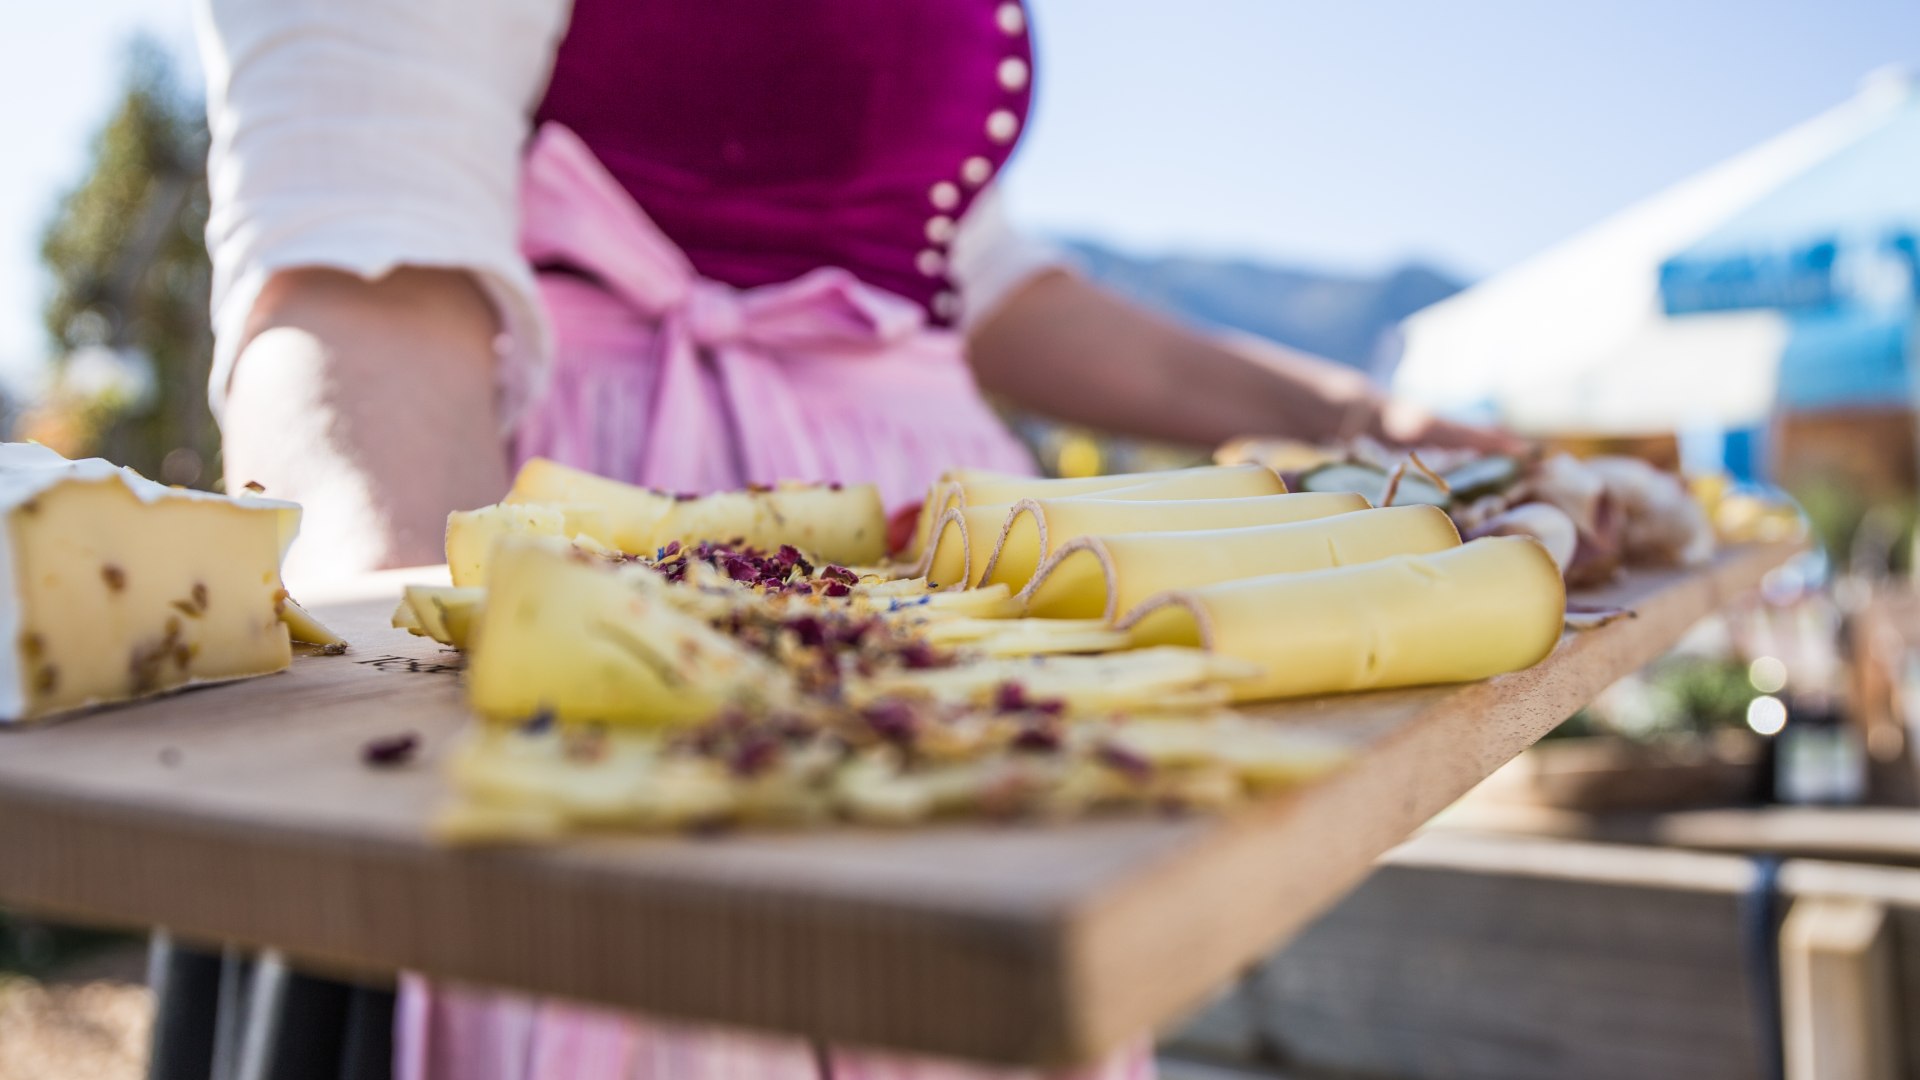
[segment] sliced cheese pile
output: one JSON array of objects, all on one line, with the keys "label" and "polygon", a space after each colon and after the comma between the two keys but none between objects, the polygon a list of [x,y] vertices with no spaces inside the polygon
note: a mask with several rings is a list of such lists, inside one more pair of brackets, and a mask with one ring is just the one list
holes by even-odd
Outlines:
[{"label": "sliced cheese pile", "polygon": [[912,567],[882,568],[868,541],[880,528],[878,502],[850,489],[775,489],[678,500],[536,462],[523,472],[508,503],[452,517],[447,538],[455,588],[409,590],[394,623],[468,650],[472,704],[490,722],[453,759],[458,802],[441,822],[444,836],[465,840],[530,837],[584,827],[658,828],[707,821],[916,821],[947,813],[1078,813],[1115,806],[1223,806],[1339,766],[1349,748],[1300,739],[1280,725],[1224,711],[1234,702],[1483,678],[1541,660],[1558,641],[1565,598],[1552,557],[1529,539],[1462,541],[1447,513],[1430,505],[1376,509],[1352,492],[1287,494],[1276,475],[1255,465],[1061,481],[954,472],[928,492]]},{"label": "sliced cheese pile", "polygon": [[71,461],[37,444],[0,444],[0,580],[10,595],[0,606],[0,640],[11,649],[0,669],[0,721],[35,719],[96,704],[128,700],[188,685],[237,679],[281,670],[290,664],[290,624],[299,639],[338,645],[340,640],[290,601],[280,579],[281,559],[299,524],[296,504],[249,496],[233,497],[166,487],[100,459]]}]

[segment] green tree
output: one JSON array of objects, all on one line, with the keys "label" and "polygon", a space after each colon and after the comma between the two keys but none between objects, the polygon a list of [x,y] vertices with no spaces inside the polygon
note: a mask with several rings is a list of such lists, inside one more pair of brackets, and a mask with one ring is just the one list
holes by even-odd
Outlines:
[{"label": "green tree", "polygon": [[210,269],[204,239],[208,201],[205,174],[207,136],[203,103],[183,86],[167,52],[144,36],[129,47],[123,94],[93,141],[88,173],[58,204],[43,234],[42,258],[52,284],[42,315],[53,347],[55,379],[47,400],[23,421],[24,432],[71,454],[98,454],[169,482],[193,484],[216,477],[217,434],[205,399],[212,338],[208,315]]}]

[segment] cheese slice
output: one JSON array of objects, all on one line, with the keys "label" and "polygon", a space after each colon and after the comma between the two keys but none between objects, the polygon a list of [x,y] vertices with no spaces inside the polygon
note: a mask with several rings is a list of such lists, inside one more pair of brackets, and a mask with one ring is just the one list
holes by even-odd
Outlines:
[{"label": "cheese slice", "polygon": [[[493,551],[488,588],[469,632],[468,685],[473,708],[488,719],[512,721],[548,713],[563,722],[653,726],[693,723],[709,719],[728,705],[785,705],[795,692],[784,669],[673,605],[665,579],[648,568],[610,564],[578,553],[563,539],[530,535],[503,537]],[[429,631],[415,608],[412,621]]]},{"label": "cheese slice", "polygon": [[7,650],[0,668],[0,722],[34,719],[95,704],[132,699],[192,684],[224,681],[282,670],[290,663],[290,634],[282,617],[286,596],[280,577],[280,561],[298,526],[299,508],[290,502],[171,489],[100,459],[70,461],[37,444],[0,444],[0,589],[0,645]]},{"label": "cheese slice", "polygon": [[[585,536],[626,553],[651,556],[667,543],[732,542],[769,551],[789,544],[817,559],[854,566],[880,563],[886,552],[886,516],[876,486],[869,484],[786,484],[698,496],[676,496],[613,480],[536,457],[523,465],[503,505],[553,504],[568,517],[563,531]],[[501,529],[505,532],[551,534],[555,531],[543,511],[532,511],[525,527]],[[450,521],[449,560],[454,563],[454,532]],[[479,580],[456,578],[456,584],[479,584]]]},{"label": "cheese slice", "polygon": [[1431,554],[1402,555],[1357,566],[1239,580],[1163,593],[1142,603],[1121,621],[1139,646],[1197,646],[1265,666],[1265,675],[1233,684],[1234,699],[1243,701],[1417,685],[1471,681],[1528,667],[1549,655],[1560,637],[1565,603],[1564,584],[1556,564],[1544,548],[1531,538],[1497,537],[1478,540]]},{"label": "cheese slice", "polygon": [[1196,531],[1282,524],[1323,519],[1369,508],[1366,498],[1351,493],[1308,493],[1167,501],[1134,497],[1135,488],[1083,499],[1023,500],[1009,508],[996,543],[979,578],[982,584],[1004,583],[1016,591],[1026,588],[1043,561],[1070,541],[1084,536]]},{"label": "cheese slice", "polygon": [[945,513],[956,506],[1008,504],[1024,499],[1058,499],[1097,495],[1101,498],[1173,500],[1247,497],[1285,493],[1286,487],[1275,472],[1258,465],[1230,465],[1068,478],[1042,478],[970,469],[949,470],[930,489],[916,524],[916,533],[904,557],[924,563],[925,548]]},{"label": "cheese slice", "polygon": [[[1424,554],[1459,546],[1460,536],[1447,514],[1436,507],[1420,505],[1351,512],[1293,523],[1195,531],[1141,533],[1078,537],[1058,548],[1033,578],[1022,595],[1028,615],[1044,619],[1115,619],[1152,595],[1169,590],[1282,573],[1316,571],[1377,561],[1395,555]],[[1278,497],[1298,500],[1311,495]]]}]

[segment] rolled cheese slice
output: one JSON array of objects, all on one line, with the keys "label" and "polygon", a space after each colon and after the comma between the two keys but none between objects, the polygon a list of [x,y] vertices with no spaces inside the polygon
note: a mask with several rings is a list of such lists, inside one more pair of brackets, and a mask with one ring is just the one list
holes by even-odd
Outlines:
[{"label": "rolled cheese slice", "polygon": [[1118,491],[1082,499],[1022,500],[1007,509],[993,546],[976,576],[976,584],[1005,584],[1017,591],[1026,587],[1044,560],[1068,542],[1081,537],[1228,529],[1316,520],[1369,508],[1366,498],[1354,493],[1309,493],[1170,501],[1131,498],[1132,491]]},{"label": "rolled cheese slice", "polygon": [[1259,465],[1203,466],[1199,467],[1076,478],[1040,478],[968,469],[949,470],[930,490],[917,527],[914,541],[906,554],[910,560],[922,556],[936,526],[953,506],[1010,504],[1022,499],[1054,499],[1123,491],[1121,498],[1166,500],[1246,497],[1284,493],[1287,489],[1277,474]]},{"label": "rolled cheese slice", "polygon": [[165,487],[101,459],[72,461],[36,444],[0,444],[0,639],[0,722],[31,719],[96,704],[132,699],[187,685],[224,681],[282,670],[291,662],[290,635],[282,616],[287,599],[280,577],[281,559],[298,526],[299,507],[291,502],[230,496]]},{"label": "rolled cheese slice", "polygon": [[1324,570],[1373,562],[1397,555],[1427,554],[1458,546],[1461,540],[1449,516],[1431,505],[1360,511],[1296,523],[1198,531],[1082,536],[1062,545],[1039,570],[1022,595],[1029,616],[1062,619],[1115,619],[1157,593],[1267,575]]},{"label": "rolled cheese slice", "polygon": [[1555,563],[1542,546],[1527,537],[1486,538],[1432,554],[1399,556],[1358,566],[1240,580],[1159,594],[1124,616],[1121,625],[1139,646],[1194,645],[1265,666],[1264,675],[1233,684],[1234,700],[1245,701],[1392,687],[1471,681],[1528,667],[1549,655],[1560,636],[1565,604],[1564,585]]}]

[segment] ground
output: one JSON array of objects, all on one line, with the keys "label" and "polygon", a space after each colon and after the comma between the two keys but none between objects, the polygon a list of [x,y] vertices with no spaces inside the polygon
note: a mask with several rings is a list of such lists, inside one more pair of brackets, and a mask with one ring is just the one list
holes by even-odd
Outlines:
[{"label": "ground", "polygon": [[44,981],[19,975],[0,973],[0,1080],[140,1080],[144,1077],[153,1001],[143,982],[144,951],[136,945],[93,954],[48,973]]}]

